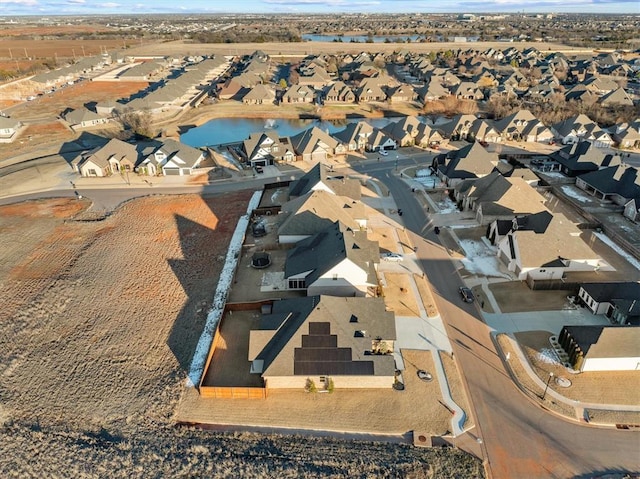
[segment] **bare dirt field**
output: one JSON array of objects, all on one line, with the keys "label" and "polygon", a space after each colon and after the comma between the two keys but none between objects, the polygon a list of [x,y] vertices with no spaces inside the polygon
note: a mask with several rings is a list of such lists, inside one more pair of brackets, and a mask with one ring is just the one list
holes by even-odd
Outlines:
[{"label": "bare dirt field", "polygon": [[[0,208],[0,296],[4,301],[0,313],[0,476],[5,477],[172,477],[199,475],[257,477],[351,477],[364,474],[374,477],[425,477],[436,466],[440,477],[482,477],[481,463],[457,451],[414,449],[396,445],[249,434],[228,434],[174,427],[174,408],[180,396],[188,368],[237,218],[244,212],[251,192],[238,192],[221,197],[151,197],[128,202],[102,222],[83,222],[72,219],[89,205],[77,200],[44,200]],[[415,403],[415,396],[397,393],[407,401]]]},{"label": "bare dirt field", "polygon": [[518,281],[508,281],[510,282],[490,283],[489,287],[500,308],[503,313],[508,313],[534,311],[546,311],[561,310],[568,306],[567,294],[567,290],[531,290],[524,282]]}]

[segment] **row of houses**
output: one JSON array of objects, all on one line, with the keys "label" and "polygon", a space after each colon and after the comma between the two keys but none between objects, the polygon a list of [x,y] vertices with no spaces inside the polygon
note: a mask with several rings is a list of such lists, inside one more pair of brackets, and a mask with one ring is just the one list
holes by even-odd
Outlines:
[{"label": "row of houses", "polygon": [[201,150],[189,146],[172,139],[168,139],[161,141],[141,142],[134,145],[115,138],[110,140],[104,145],[85,152],[73,159],[71,163],[72,167],[83,177],[102,177],[130,172],[153,176],[161,174],[166,175],[190,175],[197,169],[205,158],[205,153]]}]

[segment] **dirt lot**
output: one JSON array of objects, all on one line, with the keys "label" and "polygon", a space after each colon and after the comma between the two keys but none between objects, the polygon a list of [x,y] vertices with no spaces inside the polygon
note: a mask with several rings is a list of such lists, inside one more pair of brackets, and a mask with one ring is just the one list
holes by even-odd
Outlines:
[{"label": "dirt lot", "polygon": [[[488,286],[499,306],[502,313],[507,313],[537,311],[545,311],[562,310],[569,306],[567,298],[568,291],[564,290],[531,290],[524,282],[518,281],[511,282],[491,283]],[[491,306],[485,305],[485,309]]]},{"label": "dirt lot", "polygon": [[[228,477],[242,471],[243,477],[316,477],[320,476],[351,477],[364,471],[375,477],[424,476],[435,466],[444,477],[482,476],[480,463],[456,451],[413,449],[391,445],[245,434],[228,434],[173,428],[173,414],[215,285],[224,254],[238,217],[244,210],[251,192],[240,192],[220,197],[152,197],[129,202],[103,222],[77,222],[72,218],[88,205],[78,200],[47,200],[0,208],[0,295],[4,300],[0,315],[0,475],[6,477],[172,477],[208,474]],[[404,400],[414,404],[416,396],[404,394]],[[376,394],[375,401],[393,409]]]}]

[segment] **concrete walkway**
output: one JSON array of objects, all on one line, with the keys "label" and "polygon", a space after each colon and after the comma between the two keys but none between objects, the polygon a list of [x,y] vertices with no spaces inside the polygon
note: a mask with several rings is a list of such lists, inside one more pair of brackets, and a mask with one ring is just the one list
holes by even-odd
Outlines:
[{"label": "concrete walkway", "polygon": [[[443,400],[446,405],[453,413],[451,421],[452,432],[455,437],[464,434],[463,426],[466,419],[466,414],[458,404],[453,400],[439,351],[451,352],[452,348],[441,319],[439,315],[433,318],[429,318],[422,302],[418,287],[412,274],[408,274],[409,284],[419,309],[419,317],[396,317],[396,326],[398,338],[395,343],[394,353],[399,369],[404,369],[400,349],[412,349],[429,350],[432,355]],[[386,215],[390,216],[390,210],[397,210],[395,203],[391,198],[391,202],[385,202],[383,207]],[[394,227],[393,232],[396,243],[401,247],[400,239]],[[379,195],[383,194],[375,182],[370,182]]]}]

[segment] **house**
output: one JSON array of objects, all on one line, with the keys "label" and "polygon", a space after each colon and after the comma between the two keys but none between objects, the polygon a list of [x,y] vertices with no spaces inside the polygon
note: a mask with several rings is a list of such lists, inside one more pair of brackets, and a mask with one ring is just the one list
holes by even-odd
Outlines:
[{"label": "house", "polygon": [[381,102],[386,100],[386,94],[379,84],[377,78],[367,78],[362,82],[360,87],[356,91],[356,96],[358,103],[363,103],[370,102],[374,101]]},{"label": "house", "polygon": [[284,277],[289,290],[306,290],[308,296],[324,294],[333,296],[354,297],[377,297],[377,282],[376,266],[379,261],[379,243],[368,240],[366,231],[352,230],[337,221],[325,230],[297,243],[295,247],[287,252]]},{"label": "house", "polygon": [[251,167],[272,165],[276,162],[293,162],[295,159],[295,152],[290,140],[288,137],[281,137],[274,131],[251,133],[248,139],[244,140],[240,149],[240,154]]},{"label": "house", "polygon": [[443,182],[449,186],[453,186],[463,180],[474,178],[481,178],[490,174],[494,169],[498,161],[498,156],[494,153],[490,153],[478,143],[472,143],[460,149],[441,154],[434,157],[432,164],[432,168]]},{"label": "house", "polygon": [[484,99],[484,94],[478,84],[474,82],[461,82],[461,83],[451,88],[451,92],[455,97],[459,99],[474,100],[480,100]]},{"label": "house", "polygon": [[292,181],[289,185],[289,197],[292,198],[303,196],[313,191],[324,191],[335,195],[347,197],[357,201],[361,199],[361,185],[360,180],[333,175],[333,169],[321,163],[315,165],[306,173],[300,179]]},{"label": "house", "polygon": [[325,230],[337,221],[354,231],[366,228],[367,222],[364,204],[359,201],[346,197],[339,196],[323,190],[317,190],[310,192],[303,196],[290,200],[282,206],[278,221],[278,241],[282,244],[288,244],[295,243]]},{"label": "house", "polygon": [[613,134],[613,138],[617,144],[619,148],[640,148],[640,120],[637,120],[630,124],[625,124],[617,125]]},{"label": "house", "polygon": [[323,94],[325,103],[356,103],[356,96],[352,89],[342,81],[337,81],[330,86],[326,87]]},{"label": "house", "polygon": [[438,100],[446,97],[450,95],[450,93],[442,84],[437,78],[432,78],[432,80],[427,83],[423,86],[414,90],[416,91],[417,99],[421,101],[424,104],[428,102]]},{"label": "house", "polygon": [[578,297],[583,304],[594,314],[603,314],[612,321],[622,325],[631,324],[638,325],[640,321],[640,283],[636,282],[606,282],[604,283],[585,283],[581,285],[578,293]]},{"label": "house", "polygon": [[71,162],[82,177],[103,177],[119,172],[133,171],[138,161],[138,153],[135,146],[115,138],[110,140],[104,146],[98,147],[80,156]]},{"label": "house", "polygon": [[632,106],[634,105],[633,101],[626,92],[623,88],[617,88],[602,96],[598,101],[601,105],[606,106],[616,107],[623,106]]},{"label": "house", "polygon": [[251,363],[251,373],[260,374],[267,389],[304,389],[311,382],[321,390],[336,388],[391,388],[395,381],[395,361],[391,354],[396,336],[394,314],[386,310],[383,298],[349,298],[326,296],[309,296],[274,301],[270,313],[262,315],[257,326],[250,331],[248,359]]},{"label": "house", "polygon": [[455,141],[462,139],[466,139],[468,137],[473,125],[478,120],[474,115],[464,114],[455,116],[448,122],[440,125],[440,128],[445,137]]},{"label": "house", "polygon": [[529,111],[530,110],[520,110],[500,120],[495,122],[495,126],[505,140],[548,143],[554,138],[553,132]]},{"label": "house", "polygon": [[372,152],[384,150],[394,150],[398,148],[398,146],[395,140],[387,135],[383,130],[377,128],[373,128],[373,132],[367,139],[366,150]]},{"label": "house", "polygon": [[612,269],[605,261],[598,257],[588,245],[580,238],[581,230],[563,215],[559,213],[552,214],[546,211],[514,218],[506,234],[501,234],[500,225],[492,226],[491,230],[496,232],[496,243],[498,247],[498,258],[508,269],[516,274],[517,279],[526,281],[533,290],[537,282],[562,281],[569,272],[608,271]]},{"label": "house", "polygon": [[396,87],[389,88],[387,92],[387,98],[389,103],[393,104],[405,102],[409,102],[414,101],[417,97],[417,95],[413,88],[409,85],[403,84]]},{"label": "house", "polygon": [[198,168],[205,156],[203,151],[184,144],[172,139],[165,140],[150,154],[138,165],[137,170],[152,176],[156,176],[160,170],[164,176],[178,176],[191,175],[194,169]]},{"label": "house", "polygon": [[636,223],[640,223],[640,198],[633,198],[628,201],[624,206],[623,215],[630,220]]},{"label": "house", "polygon": [[368,123],[360,121],[362,122],[350,123],[342,130],[331,135],[342,144],[345,145],[348,151],[365,151],[369,137],[373,134],[374,128]]},{"label": "house", "polygon": [[70,110],[62,115],[65,120],[73,130],[78,130],[104,124],[108,122],[109,120],[86,108],[78,108],[80,109]]},{"label": "house", "polygon": [[282,97],[282,103],[313,103],[315,98],[315,91],[312,86],[300,85],[293,85],[285,91]]},{"label": "house", "polygon": [[602,200],[608,200],[620,206],[625,206],[631,199],[640,199],[640,176],[638,169],[627,164],[617,164],[617,165],[604,168],[580,175],[576,180],[576,186],[593,196]]},{"label": "house", "polygon": [[552,126],[551,129],[556,137],[564,144],[573,144],[582,141],[592,141],[598,147],[610,147],[613,142],[608,133],[600,128],[596,123],[587,116],[583,114],[569,118]]},{"label": "house", "polygon": [[640,369],[640,328],[635,326],[564,326],[559,334],[558,341],[569,357],[569,361],[573,369],[581,372],[598,371],[635,371]]},{"label": "house", "polygon": [[242,102],[247,105],[274,104],[276,97],[275,91],[272,86],[264,84],[257,84],[247,93],[242,97]]},{"label": "house", "polygon": [[102,102],[98,102],[95,106],[95,110],[98,115],[102,117],[110,117],[115,109],[123,105],[112,100],[106,100]]},{"label": "house", "polygon": [[415,139],[419,132],[419,128],[421,123],[416,116],[407,116],[395,122],[392,122],[382,128],[382,131],[396,142],[396,144],[402,147],[414,145],[416,141]]},{"label": "house", "polygon": [[438,145],[444,141],[444,136],[440,130],[434,127],[421,122],[420,123],[417,129],[417,133],[415,137],[415,141],[416,145],[424,148],[429,147],[434,147]]},{"label": "house", "polygon": [[544,205],[545,198],[521,178],[504,178],[499,172],[495,171],[490,174],[479,179],[465,180],[457,184],[454,189],[454,194],[460,209],[465,210],[469,209],[476,212],[476,219],[479,224],[484,225],[500,220],[511,220],[515,217],[541,212],[546,209]]},{"label": "house", "polygon": [[21,121],[11,118],[7,116],[0,116],[0,143],[9,143],[13,141],[17,138],[19,132],[23,125]]},{"label": "house", "polygon": [[582,142],[568,145],[548,155],[550,159],[556,162],[560,165],[560,171],[567,176],[573,177],[603,168],[620,164],[621,160],[619,156],[610,153],[606,153],[597,147],[595,142],[584,141]]},{"label": "house", "polygon": [[336,154],[336,150],[340,144],[337,140],[324,131],[319,128],[314,126],[297,134],[291,138],[291,142],[297,155],[303,160],[316,162],[325,161]]}]

